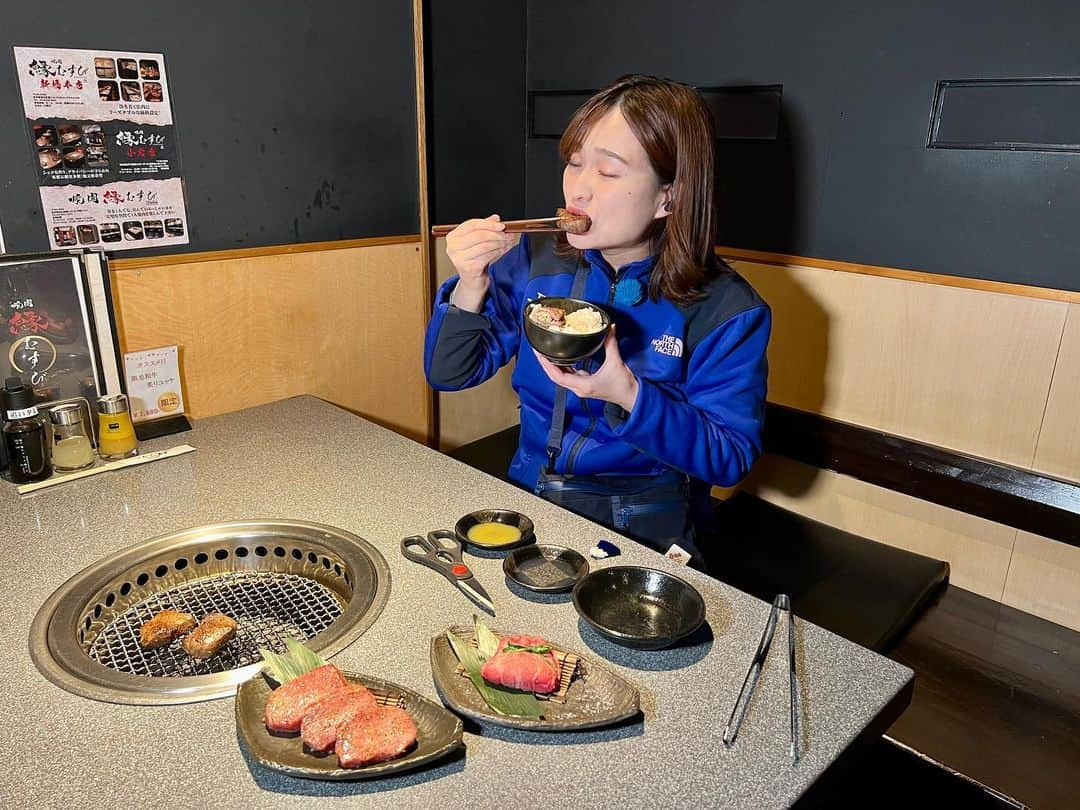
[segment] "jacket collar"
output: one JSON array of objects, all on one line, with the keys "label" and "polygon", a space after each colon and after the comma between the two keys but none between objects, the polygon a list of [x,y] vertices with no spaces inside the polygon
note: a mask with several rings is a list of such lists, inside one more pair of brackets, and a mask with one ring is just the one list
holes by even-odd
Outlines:
[{"label": "jacket collar", "polygon": [[651,255],[644,258],[624,265],[616,269],[611,266],[599,250],[589,249],[584,252],[584,257],[592,267],[600,269],[612,278],[622,278],[637,277],[642,278],[648,275],[656,261],[656,255]]}]

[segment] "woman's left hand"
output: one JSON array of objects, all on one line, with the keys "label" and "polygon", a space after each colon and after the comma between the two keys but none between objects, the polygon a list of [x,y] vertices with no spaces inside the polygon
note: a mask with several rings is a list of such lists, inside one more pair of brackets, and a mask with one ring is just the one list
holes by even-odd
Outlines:
[{"label": "woman's left hand", "polygon": [[582,398],[599,399],[617,404],[628,412],[632,410],[640,387],[637,378],[621,358],[613,326],[603,344],[606,356],[600,368],[591,374],[582,370],[556,365],[534,351],[540,365],[551,380]]}]

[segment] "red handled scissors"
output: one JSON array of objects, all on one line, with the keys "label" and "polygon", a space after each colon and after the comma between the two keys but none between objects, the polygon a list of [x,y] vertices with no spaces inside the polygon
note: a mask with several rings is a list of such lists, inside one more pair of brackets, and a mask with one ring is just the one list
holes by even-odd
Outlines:
[{"label": "red handled scissors", "polygon": [[494,616],[495,612],[494,605],[486,591],[477,581],[471,569],[464,563],[462,555],[462,545],[451,530],[434,530],[425,537],[417,535],[404,538],[401,542],[401,551],[407,559],[426,566],[440,573],[454,584],[468,597],[479,606]]}]

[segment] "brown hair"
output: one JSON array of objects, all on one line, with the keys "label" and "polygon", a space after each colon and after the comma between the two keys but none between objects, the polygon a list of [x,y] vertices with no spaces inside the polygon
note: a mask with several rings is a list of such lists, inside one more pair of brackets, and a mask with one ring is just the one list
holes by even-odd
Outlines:
[{"label": "brown hair", "polygon": [[[704,285],[715,271],[714,250],[717,228],[717,210],[715,200],[715,129],[711,113],[700,94],[692,87],[669,80],[632,73],[622,77],[590,98],[573,116],[560,139],[559,152],[565,162],[579,149],[591,127],[612,108],[618,107],[645,151],[662,184],[672,184],[672,207],[669,216],[654,221],[646,233],[658,257],[649,281],[649,295],[655,300],[662,296],[678,303],[689,303],[701,296]],[[559,253],[581,255],[564,243]]]}]

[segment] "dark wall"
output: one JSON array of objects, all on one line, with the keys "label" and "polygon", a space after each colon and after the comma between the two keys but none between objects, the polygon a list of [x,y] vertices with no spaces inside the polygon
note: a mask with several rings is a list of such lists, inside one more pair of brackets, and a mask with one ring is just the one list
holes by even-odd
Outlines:
[{"label": "dark wall", "polygon": [[[134,49],[164,53],[185,177],[191,244],[177,250],[198,251],[275,244],[416,233],[419,227],[412,17],[410,3],[369,0],[227,4],[198,0],[142,6],[105,0],[92,4],[59,0],[49,4],[4,3],[0,41],[10,67],[13,44],[79,48]],[[18,84],[9,66],[7,79],[0,80],[0,114],[6,123],[0,130],[0,218],[10,252],[48,249]]]},{"label": "dark wall", "polygon": [[428,69],[427,77],[429,149],[429,187],[432,223],[450,223],[498,212],[504,219],[525,217],[525,81],[526,53],[525,4],[486,1],[465,3],[429,2],[425,10]]},{"label": "dark wall", "polygon": [[[725,214],[720,242],[727,245],[1080,291],[1080,155],[1066,152],[927,149],[925,145],[936,81],[954,79],[1080,75],[1079,6],[1066,0],[1019,4],[1003,0],[955,0],[949,3],[808,3],[797,0],[713,2],[627,0],[617,5],[596,0],[548,0],[528,3],[528,90],[599,88],[626,71],[668,76],[698,86],[783,84],[783,99],[778,139],[765,142],[722,142],[720,152]],[[526,208],[537,217],[562,202],[555,140],[528,140]]]}]

